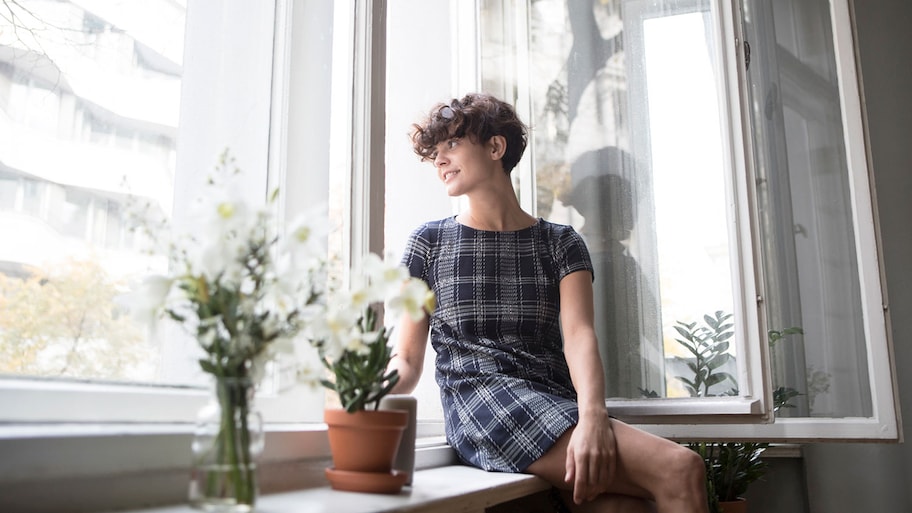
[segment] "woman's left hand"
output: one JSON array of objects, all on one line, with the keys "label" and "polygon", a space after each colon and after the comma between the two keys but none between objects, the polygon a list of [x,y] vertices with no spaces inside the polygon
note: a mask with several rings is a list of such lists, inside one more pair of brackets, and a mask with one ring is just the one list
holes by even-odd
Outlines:
[{"label": "woman's left hand", "polygon": [[567,450],[565,482],[573,484],[573,498],[576,505],[591,500],[607,490],[614,477],[616,466],[617,451],[615,437],[607,411],[603,410],[589,414],[581,414],[580,419],[571,436]]}]

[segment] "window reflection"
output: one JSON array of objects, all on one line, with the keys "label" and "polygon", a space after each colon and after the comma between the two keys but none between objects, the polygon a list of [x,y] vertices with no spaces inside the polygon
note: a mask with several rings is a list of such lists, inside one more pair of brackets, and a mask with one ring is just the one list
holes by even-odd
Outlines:
[{"label": "window reflection", "polygon": [[[606,388],[613,396],[636,397],[645,390],[662,390],[662,371],[661,358],[649,358],[662,353],[658,323],[644,321],[656,318],[658,305],[652,287],[646,286],[639,264],[628,249],[636,225],[634,189],[628,177],[636,175],[637,170],[629,153],[616,147],[607,146],[581,154],[571,165],[570,175],[572,187],[562,203],[575,209],[584,218],[580,231],[588,245],[596,279],[594,306],[596,314],[595,325],[600,344],[600,353],[606,377]],[[654,377],[655,384],[646,383],[646,376]]]},{"label": "window reflection", "polygon": [[[575,226],[588,243],[595,268],[596,326],[606,373],[606,395],[619,398],[690,396],[678,377],[688,375],[692,359],[678,339],[677,323],[699,322],[718,311],[734,313],[732,278],[736,273],[729,251],[732,201],[724,154],[726,100],[720,93],[721,74],[712,12],[708,1],[588,1],[542,0],[523,2],[494,1],[482,2],[482,82],[487,89],[516,95],[516,68],[505,63],[528,50],[531,104],[532,146],[537,215]],[[497,28],[508,25],[527,8],[530,29],[527,49]],[[708,393],[719,396],[731,390],[733,383],[721,384]],[[736,360],[730,357],[725,370],[736,374]],[[735,344],[729,344],[724,352],[735,357]]]}]

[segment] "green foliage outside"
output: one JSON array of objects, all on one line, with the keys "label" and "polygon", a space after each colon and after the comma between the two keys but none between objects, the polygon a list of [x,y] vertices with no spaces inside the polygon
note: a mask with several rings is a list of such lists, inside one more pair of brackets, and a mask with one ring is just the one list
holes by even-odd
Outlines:
[{"label": "green foliage outside", "polygon": [[[675,340],[691,354],[689,358],[675,357],[687,365],[691,372],[692,376],[678,376],[692,397],[706,397],[720,395],[738,396],[738,384],[736,378],[720,369],[734,358],[728,352],[733,334],[732,314],[717,311],[712,315],[704,315],[702,324],[678,322],[675,328],[680,337]],[[694,442],[686,445],[701,456],[705,464],[707,493],[711,513],[719,513],[719,501],[732,501],[744,495],[749,485],[764,475],[767,465],[760,457],[769,446],[768,442]],[[773,393],[774,413],[781,409],[795,407],[789,401],[801,394],[795,389],[788,387],[776,387]],[[781,330],[769,330],[768,341],[772,350],[776,343],[792,335],[804,333],[798,326]],[[732,387],[722,394],[710,393],[711,387],[730,383]]]},{"label": "green foliage outside", "polygon": [[114,301],[122,291],[123,284],[111,279],[98,262],[73,260],[52,268],[31,268],[25,278],[0,275],[0,374],[27,376],[83,378],[114,380],[152,379],[137,374],[154,371],[155,352],[145,341],[141,332]]}]

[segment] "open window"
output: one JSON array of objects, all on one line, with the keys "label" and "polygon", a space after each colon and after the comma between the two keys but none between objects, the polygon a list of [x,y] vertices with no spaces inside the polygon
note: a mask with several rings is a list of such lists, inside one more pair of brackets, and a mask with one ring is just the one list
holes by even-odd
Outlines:
[{"label": "open window", "polygon": [[652,426],[654,432],[675,436],[753,437],[794,440],[828,438],[895,439],[897,435],[889,341],[884,315],[877,248],[846,2],[797,2],[684,0],[653,1],[479,0],[473,7],[479,20],[476,38],[463,40],[479,60],[477,84],[519,105],[532,128],[531,156],[514,173],[522,203],[537,215],[576,226],[588,243],[595,267],[596,313],[610,408],[617,415]]}]

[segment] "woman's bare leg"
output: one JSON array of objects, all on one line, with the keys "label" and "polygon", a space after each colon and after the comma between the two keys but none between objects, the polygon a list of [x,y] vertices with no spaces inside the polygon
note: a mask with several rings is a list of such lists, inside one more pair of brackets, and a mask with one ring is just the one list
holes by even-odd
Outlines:
[{"label": "woman's bare leg", "polygon": [[[645,499],[642,506],[647,509],[652,501],[658,513],[705,513],[707,509],[705,482],[705,467],[700,457],[693,451],[676,443],[634,428],[612,418],[612,424],[617,446],[616,470],[614,479],[607,492],[590,503],[582,511],[602,512],[619,511],[613,504],[633,498]],[[527,473],[536,474],[560,489],[569,490],[573,485],[564,481],[567,448],[572,429],[561,437],[549,451],[527,469]],[[612,495],[627,496],[612,499]]]},{"label": "woman's bare leg", "polygon": [[624,495],[616,494],[603,494],[592,500],[579,505],[573,503],[572,493],[570,490],[561,492],[564,504],[566,504],[571,513],[656,513],[654,502],[646,499]]}]

